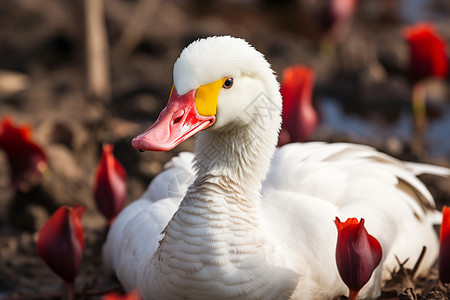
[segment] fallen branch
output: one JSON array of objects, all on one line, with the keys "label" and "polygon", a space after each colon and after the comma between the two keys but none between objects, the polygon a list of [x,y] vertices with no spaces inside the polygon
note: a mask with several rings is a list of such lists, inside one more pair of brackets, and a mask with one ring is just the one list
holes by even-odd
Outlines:
[{"label": "fallen branch", "polygon": [[91,97],[105,101],[109,101],[111,95],[109,67],[109,55],[106,29],[104,15],[104,5],[103,0],[85,0],[84,3],[85,8],[86,30],[87,71],[88,91]]}]

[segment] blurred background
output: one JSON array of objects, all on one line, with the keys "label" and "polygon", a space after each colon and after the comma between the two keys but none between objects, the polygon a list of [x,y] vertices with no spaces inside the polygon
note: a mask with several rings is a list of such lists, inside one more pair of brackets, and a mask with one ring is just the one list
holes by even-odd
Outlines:
[{"label": "blurred background", "polygon": [[[154,122],[167,101],[172,83],[172,67],[182,49],[195,39],[213,35],[229,35],[244,38],[265,55],[281,81],[283,70],[292,65],[304,65],[315,73],[311,98],[319,120],[313,131],[305,140],[346,141],[371,145],[398,158],[450,166],[450,78],[448,74],[428,74],[420,81],[426,92],[426,110],[418,118],[413,111],[413,93],[417,80],[411,78],[411,48],[404,31],[409,27],[427,21],[444,42],[447,65],[450,42],[450,0],[212,0],[106,0],[71,1],[67,0],[1,0],[0,5],[0,120],[8,116],[16,126],[30,125],[32,138],[45,152],[49,167],[37,184],[13,188],[9,175],[11,170],[7,156],[0,148],[0,298],[17,294],[41,294],[58,288],[61,284],[55,275],[40,261],[35,249],[36,232],[55,210],[62,205],[83,204],[89,207],[83,219],[87,243],[85,256],[77,283],[80,287],[110,286],[118,283],[100,271],[100,247],[104,240],[106,221],[96,210],[92,194],[94,175],[104,142],[113,144],[115,155],[127,172],[128,202],[138,198],[151,180],[171,157],[181,151],[191,151],[194,143],[190,140],[167,153],[140,153],[131,148],[131,139]],[[439,206],[450,200],[448,182],[424,179],[431,184]],[[415,125],[415,118],[426,119],[425,125]]]}]

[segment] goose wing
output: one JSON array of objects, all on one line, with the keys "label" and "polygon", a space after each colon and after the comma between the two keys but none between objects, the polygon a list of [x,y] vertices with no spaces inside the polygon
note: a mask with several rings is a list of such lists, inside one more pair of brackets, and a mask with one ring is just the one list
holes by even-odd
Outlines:
[{"label": "goose wing", "polygon": [[305,144],[297,143],[289,144],[277,150],[274,156],[268,176],[262,190],[270,188],[306,194],[324,199],[341,207],[350,202],[355,201],[354,197],[348,197],[351,191],[369,194],[373,189],[372,181],[379,182],[385,185],[395,187],[411,195],[404,199],[418,216],[423,217],[424,212],[435,207],[433,197],[421,181],[415,176],[419,173],[432,172],[440,175],[444,173],[443,168],[417,164],[405,163],[367,146],[344,143],[329,144],[321,142],[314,142]]},{"label": "goose wing", "polygon": [[[287,145],[277,150],[274,156],[268,176],[263,186],[263,207],[266,218],[270,224],[277,224],[268,227],[286,248],[298,249],[306,241],[313,247],[303,250],[316,260],[325,261],[333,259],[329,251],[316,250],[323,248],[333,248],[329,241],[336,242],[336,232],[333,221],[337,215],[342,221],[350,217],[365,218],[367,231],[379,240],[384,252],[383,279],[389,278],[389,271],[397,267],[396,256],[401,260],[410,259],[406,267],[412,267],[418,257],[423,246],[427,246],[427,253],[419,271],[428,269],[432,264],[437,254],[437,237],[433,230],[434,215],[436,211],[433,197],[421,181],[417,178],[415,174],[425,171],[443,175],[444,169],[405,163],[366,146],[342,143],[330,144],[315,142],[304,144],[297,143]],[[316,277],[328,278],[318,270]]]}]

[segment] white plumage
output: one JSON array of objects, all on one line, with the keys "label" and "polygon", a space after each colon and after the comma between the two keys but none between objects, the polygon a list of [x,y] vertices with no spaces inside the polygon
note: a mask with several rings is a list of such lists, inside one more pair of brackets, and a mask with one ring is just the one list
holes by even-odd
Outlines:
[{"label": "white plumage", "polygon": [[333,221],[337,215],[342,221],[348,217],[365,218],[367,231],[377,238],[383,249],[383,260],[361,292],[359,297],[370,299],[379,295],[382,282],[388,279],[392,270],[397,267],[396,256],[402,261],[410,257],[406,266],[411,268],[425,245],[428,250],[417,274],[426,274],[437,256],[438,241],[432,225],[435,214],[433,197],[416,176],[420,172],[448,174],[448,169],[404,163],[366,146],[322,143],[290,144],[275,150],[281,119],[281,98],[277,81],[263,55],[243,40],[230,37],[214,37],[197,41],[183,50],[174,67],[174,85],[179,96],[224,77],[232,77],[235,81],[231,88],[220,90],[214,125],[196,135],[195,154],[183,153],[171,160],[164,171],[155,178],[141,198],[124,209],[111,227],[104,249],[104,262],[114,269],[117,276],[126,289],[138,288],[145,299],[331,299],[349,293],[338,273],[335,260],[337,232]]}]

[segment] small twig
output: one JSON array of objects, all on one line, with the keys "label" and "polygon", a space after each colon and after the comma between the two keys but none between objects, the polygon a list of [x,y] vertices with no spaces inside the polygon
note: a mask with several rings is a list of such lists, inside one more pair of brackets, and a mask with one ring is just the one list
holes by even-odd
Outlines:
[{"label": "small twig", "polygon": [[404,269],[404,265],[409,261],[409,259],[408,257],[405,261],[401,262],[400,262],[399,258],[395,255],[395,258],[401,269]]},{"label": "small twig", "polygon": [[413,288],[410,287],[406,289],[405,290],[399,297],[399,299],[417,300],[417,296],[414,291]]},{"label": "small twig", "polygon": [[422,261],[426,252],[426,248],[425,245],[422,249],[421,253],[412,270],[410,276],[412,280],[417,272],[418,268],[419,268]]}]

